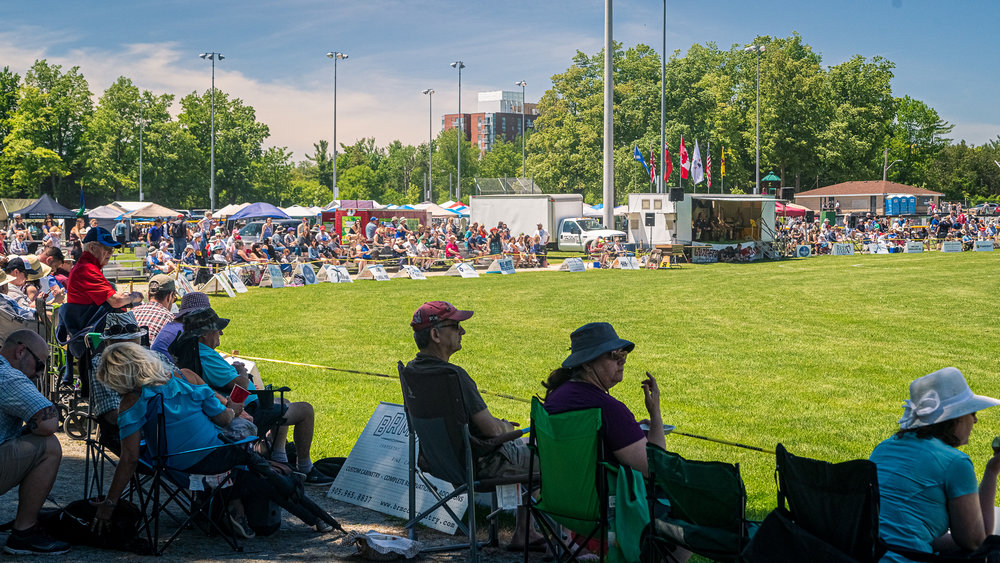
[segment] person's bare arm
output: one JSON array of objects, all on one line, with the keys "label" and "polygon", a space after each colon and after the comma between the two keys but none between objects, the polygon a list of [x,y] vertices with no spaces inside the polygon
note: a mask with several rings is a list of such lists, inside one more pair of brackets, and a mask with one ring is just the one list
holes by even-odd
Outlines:
[{"label": "person's bare arm", "polygon": [[117,293],[108,297],[107,301],[109,305],[114,308],[119,308],[123,307],[132,303],[132,297],[130,294],[122,293]]},{"label": "person's bare arm", "polygon": [[27,428],[30,433],[40,436],[52,436],[58,429],[58,412],[55,406],[49,405],[35,413],[27,422]]},{"label": "person's bare arm", "polygon": [[[972,493],[948,500],[949,521],[951,530],[951,537],[956,545],[961,548],[970,551],[977,549],[985,540],[986,534],[983,519],[983,513],[980,501],[979,494]],[[940,545],[941,538],[935,541],[935,545]]]},{"label": "person's bare arm", "polygon": [[491,438],[499,436],[512,431],[515,429],[515,424],[508,421],[496,418],[490,412],[488,408],[485,408],[471,416],[471,421],[480,431],[483,435]]}]

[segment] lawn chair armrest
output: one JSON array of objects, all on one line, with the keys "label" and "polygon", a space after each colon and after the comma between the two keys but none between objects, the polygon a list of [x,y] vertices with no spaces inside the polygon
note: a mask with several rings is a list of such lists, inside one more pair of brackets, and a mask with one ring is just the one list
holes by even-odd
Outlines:
[{"label": "lawn chair armrest", "polygon": [[258,439],[256,436],[247,437],[238,441],[226,442],[221,433],[219,436],[225,443],[218,445],[211,446],[176,452],[167,453],[162,456],[165,457],[170,457],[198,452],[215,450],[224,447],[252,444]]}]

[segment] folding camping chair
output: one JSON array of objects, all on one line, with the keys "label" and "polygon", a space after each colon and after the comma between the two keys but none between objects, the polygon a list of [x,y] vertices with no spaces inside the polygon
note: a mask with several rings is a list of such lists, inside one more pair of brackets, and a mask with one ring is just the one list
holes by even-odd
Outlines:
[{"label": "folding camping chair", "polygon": [[[745,517],[746,491],[740,475],[739,465],[715,461],[700,461],[688,460],[651,443],[647,443],[646,451],[649,465],[648,500],[652,525],[648,530],[643,545],[644,553],[655,561],[670,560],[674,545],[717,561],[736,561],[759,523],[747,521]],[[659,492],[669,503],[669,511],[663,516],[655,515]]]},{"label": "folding camping chair", "polygon": [[[158,396],[147,403],[146,421],[142,428],[143,445],[141,449],[140,463],[150,474],[147,493],[141,501],[140,508],[147,518],[140,531],[145,531],[154,554],[161,555],[174,540],[191,524],[196,524],[207,535],[219,534],[237,553],[243,550],[232,534],[220,527],[213,517],[214,510],[224,509],[222,491],[233,483],[233,472],[246,469],[234,468],[218,476],[196,475],[169,467],[170,457],[202,451],[231,447],[245,447],[258,438],[252,437],[236,442],[181,452],[169,452],[166,435],[165,417],[162,396]],[[185,517],[161,547],[160,542],[160,517],[172,505],[183,512]]]},{"label": "folding camping chair", "polygon": [[826,562],[874,562],[879,560],[884,550],[879,546],[878,531],[879,499],[876,465],[868,460],[853,460],[835,464],[792,455],[779,443],[776,448],[777,506],[766,518],[743,553],[744,561],[774,563],[807,561]]},{"label": "folding camping chair", "polygon": [[[537,457],[542,477],[539,499],[529,504],[530,511],[538,523],[549,547],[560,559],[576,561],[587,543],[594,539],[600,540],[599,555],[603,561],[606,550],[609,526],[608,509],[608,474],[606,464],[601,462],[602,446],[598,433],[602,425],[601,410],[596,408],[549,415],[537,397],[533,397],[531,409],[531,427],[529,447]],[[575,547],[562,541],[559,524],[578,534],[582,539]],[[536,483],[533,470],[528,486],[530,491]],[[527,562],[527,549],[524,556]]]},{"label": "folding camping chair", "polygon": [[[409,520],[405,526],[412,540],[416,538],[415,526],[428,515],[439,508],[445,509],[468,540],[464,543],[428,548],[425,552],[434,552],[470,549],[469,561],[479,561],[479,548],[484,545],[497,546],[498,534],[496,496],[491,494],[489,540],[485,544],[478,541],[475,508],[476,493],[491,493],[500,485],[528,483],[529,475],[521,475],[492,479],[480,479],[475,476],[475,454],[491,451],[504,442],[512,440],[522,435],[520,430],[486,441],[472,437],[469,431],[469,416],[464,403],[459,383],[453,373],[422,374],[418,380],[413,380],[406,374],[404,365],[399,361],[398,366],[406,416],[409,427]],[[416,481],[418,477],[437,501],[418,515],[416,507]],[[466,524],[462,521],[446,503],[463,493],[467,497]],[[441,496],[425,474],[450,482],[456,488],[449,494]],[[419,436],[419,461],[416,441]]]}]

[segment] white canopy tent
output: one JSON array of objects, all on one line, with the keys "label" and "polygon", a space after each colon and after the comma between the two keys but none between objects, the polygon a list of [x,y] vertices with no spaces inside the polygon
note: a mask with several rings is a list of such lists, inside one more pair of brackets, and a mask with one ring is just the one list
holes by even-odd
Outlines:
[{"label": "white canopy tent", "polygon": [[312,217],[317,216],[317,212],[313,208],[296,205],[293,206],[281,208],[288,216],[295,218]]},{"label": "white canopy tent", "polygon": [[215,216],[221,218],[225,218],[230,216],[240,211],[247,206],[251,204],[247,203],[242,203],[240,204],[230,204],[216,211]]}]

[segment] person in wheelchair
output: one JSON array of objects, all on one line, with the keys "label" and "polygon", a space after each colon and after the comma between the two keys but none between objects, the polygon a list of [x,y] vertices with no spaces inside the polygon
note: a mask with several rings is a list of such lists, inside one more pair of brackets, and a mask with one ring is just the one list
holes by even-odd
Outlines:
[{"label": "person in wheelchair", "polygon": [[[140,459],[141,430],[146,423],[151,400],[162,400],[166,441],[169,457],[167,463],[169,468],[196,474],[220,474],[243,465],[249,465],[249,471],[235,471],[234,486],[227,503],[226,519],[233,534],[250,539],[256,535],[247,521],[241,498],[250,491],[261,493],[261,480],[265,483],[267,497],[287,501],[289,492],[280,489],[282,481],[278,476],[289,473],[289,469],[278,464],[261,466],[261,459],[243,446],[236,445],[225,447],[219,430],[230,426],[243,411],[243,404],[227,399],[225,404],[220,402],[216,393],[191,373],[182,371],[167,364],[152,352],[134,343],[123,342],[109,346],[102,355],[97,374],[98,380],[121,395],[118,421],[122,447],[120,459],[107,494],[96,510],[93,526],[95,533],[102,533],[107,527],[115,507],[137,468]],[[325,518],[309,508],[302,512],[289,508],[305,522],[321,532],[330,531],[337,522],[324,513]],[[302,494],[294,501],[313,506]]]},{"label": "person in wheelchair", "polygon": [[[906,401],[898,432],[875,447],[869,459],[876,464],[880,496],[879,535],[890,545],[927,553],[961,554],[979,550],[994,529],[994,507],[1000,463],[1000,445],[994,440],[992,457],[987,461],[981,482],[977,485],[975,470],[969,455],[956,448],[968,444],[978,411],[1000,404],[998,399],[973,394],[960,371],[953,367],[947,367],[915,380],[909,386],[910,399]],[[905,556],[890,551],[881,561],[910,561]]]},{"label": "person in wheelchair", "polygon": [[[256,388],[243,363],[230,364],[215,350],[220,344],[220,338],[230,319],[221,319],[211,307],[186,314],[183,319],[183,331],[169,347],[171,355],[175,357],[177,366],[188,369],[199,375],[211,388],[228,395],[236,385],[253,392]],[[261,433],[272,427],[274,434],[270,459],[282,463],[288,463],[285,447],[289,425],[294,427],[294,440],[297,470],[305,475],[305,483],[312,485],[328,485],[334,480],[313,466],[310,455],[315,420],[314,409],[309,402],[290,402],[286,400],[273,408],[262,406],[256,395],[252,394],[247,399],[247,411],[254,419]]]}]

